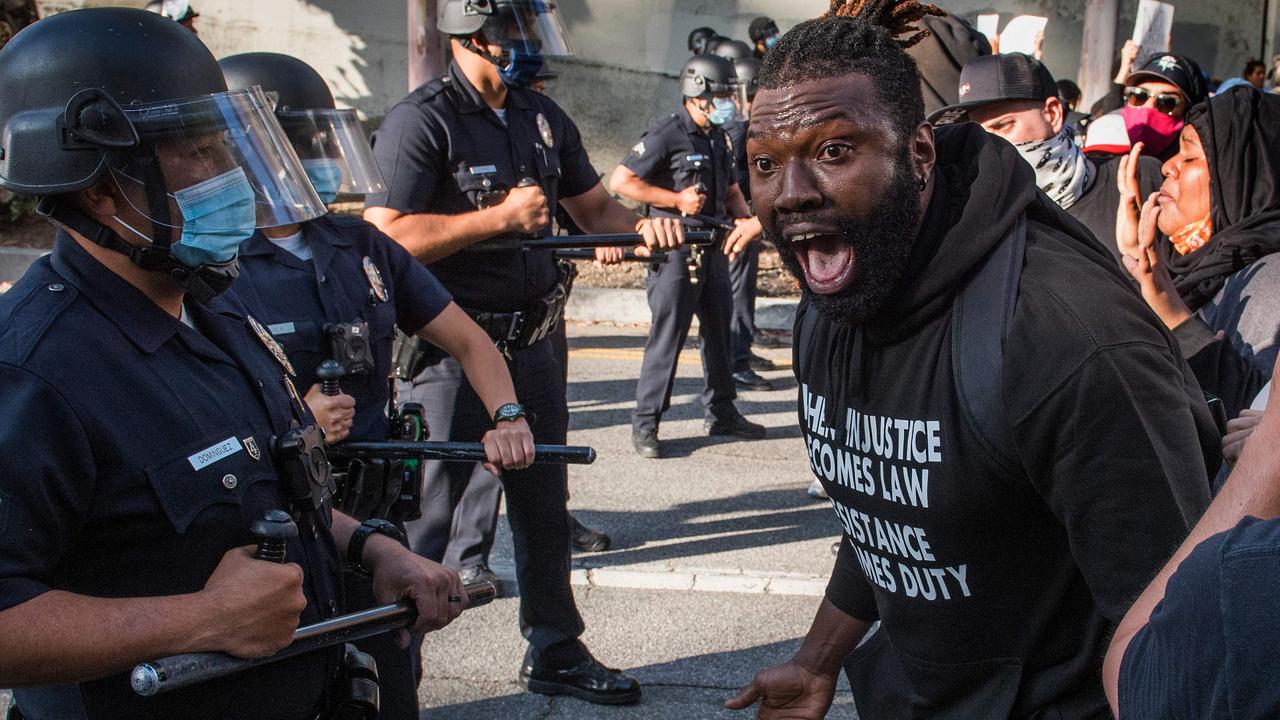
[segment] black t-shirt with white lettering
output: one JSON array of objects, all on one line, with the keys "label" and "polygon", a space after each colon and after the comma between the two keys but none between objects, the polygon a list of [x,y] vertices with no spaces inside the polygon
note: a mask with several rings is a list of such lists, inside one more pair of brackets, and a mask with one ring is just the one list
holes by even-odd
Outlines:
[{"label": "black t-shirt with white lettering", "polygon": [[[881,621],[880,631],[851,657],[850,673],[860,714],[873,718],[1108,717],[1098,672],[1111,628],[1185,535],[1209,501],[1204,452],[1213,450],[1212,421],[1172,338],[1131,290],[1105,251],[1036,189],[1011,146],[963,127],[939,130],[939,182],[903,287],[873,322],[857,327],[831,320],[813,305],[801,303],[794,346],[800,421],[812,470],[823,483],[845,532],[827,598],[852,617]],[[951,302],[979,261],[1004,239],[1019,213],[1029,220],[1019,297],[1003,350],[1003,412],[1022,466],[1019,472],[1002,471],[967,424],[956,390],[951,349]]]}]

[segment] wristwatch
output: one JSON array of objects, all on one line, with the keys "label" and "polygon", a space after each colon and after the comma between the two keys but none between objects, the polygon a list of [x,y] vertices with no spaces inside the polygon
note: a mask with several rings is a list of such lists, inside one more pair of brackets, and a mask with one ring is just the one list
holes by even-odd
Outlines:
[{"label": "wristwatch", "polygon": [[354,572],[364,575],[372,575],[370,571],[363,563],[363,555],[364,547],[369,536],[376,533],[391,538],[403,546],[406,542],[406,536],[395,524],[383,519],[371,519],[363,522],[353,533],[347,545],[347,563]]},{"label": "wristwatch", "polygon": [[510,422],[527,416],[522,405],[515,403],[507,403],[498,408],[495,413],[493,419],[495,425],[502,422]]}]

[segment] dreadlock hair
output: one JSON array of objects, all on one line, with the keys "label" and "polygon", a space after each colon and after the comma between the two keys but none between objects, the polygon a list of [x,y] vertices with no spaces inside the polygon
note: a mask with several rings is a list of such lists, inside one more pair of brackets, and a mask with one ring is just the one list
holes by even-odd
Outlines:
[{"label": "dreadlock hair", "polygon": [[860,73],[870,77],[899,137],[907,137],[924,119],[924,106],[920,88],[920,77],[915,61],[904,51],[930,34],[914,24],[928,15],[945,16],[945,12],[931,4],[922,4],[916,0],[831,0],[831,10],[822,17],[802,23],[784,35],[765,56],[758,78],[759,89],[775,89],[809,81]]}]

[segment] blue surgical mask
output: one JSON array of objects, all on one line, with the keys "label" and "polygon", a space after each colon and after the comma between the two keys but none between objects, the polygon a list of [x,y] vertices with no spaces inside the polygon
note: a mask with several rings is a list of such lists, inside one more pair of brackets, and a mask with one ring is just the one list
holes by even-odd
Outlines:
[{"label": "blue surgical mask", "polygon": [[778,43],[779,39],[776,35],[772,36],[768,36],[765,40],[766,49],[771,49]]},{"label": "blue surgical mask", "polygon": [[319,158],[317,159],[305,159],[301,161],[305,172],[322,201],[326,204],[331,203],[337,198],[343,177],[342,167],[337,161],[329,158]]},{"label": "blue surgical mask", "polygon": [[509,59],[507,65],[499,68],[499,72],[505,84],[511,87],[529,88],[544,64],[539,44],[527,41],[514,42],[508,52]]},{"label": "blue surgical mask", "polygon": [[737,110],[736,106],[732,100],[724,98],[713,98],[712,102],[713,106],[712,110],[708,115],[709,121],[714,125],[722,125],[733,119],[736,115]]},{"label": "blue surgical mask", "polygon": [[225,263],[235,258],[240,245],[253,235],[257,221],[254,191],[242,169],[237,167],[229,171],[182,190],[172,193],[184,218],[179,241],[173,244],[170,251],[182,263],[193,268],[206,264]]}]

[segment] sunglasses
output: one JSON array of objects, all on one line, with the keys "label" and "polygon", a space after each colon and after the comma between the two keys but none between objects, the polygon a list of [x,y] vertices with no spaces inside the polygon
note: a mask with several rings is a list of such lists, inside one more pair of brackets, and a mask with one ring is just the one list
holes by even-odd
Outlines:
[{"label": "sunglasses", "polygon": [[[1165,114],[1170,114],[1186,102],[1181,95],[1169,93],[1154,94],[1155,102],[1155,110]],[[1127,87],[1124,93],[1127,104],[1133,107],[1145,107],[1154,95],[1150,91],[1140,87]]]}]

